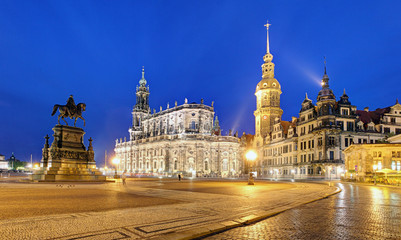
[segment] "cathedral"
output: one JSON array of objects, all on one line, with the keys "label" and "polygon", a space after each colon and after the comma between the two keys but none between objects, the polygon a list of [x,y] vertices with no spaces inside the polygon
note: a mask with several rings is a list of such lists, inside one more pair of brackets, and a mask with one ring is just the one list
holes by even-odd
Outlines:
[{"label": "cathedral", "polygon": [[242,163],[240,145],[238,134],[230,132],[227,136],[222,136],[218,119],[215,115],[213,103],[209,106],[205,104],[203,99],[198,103],[185,101],[181,106],[176,103],[171,107],[167,103],[167,108],[163,110],[161,106],[159,112],[151,111],[149,104],[149,87],[145,78],[145,73],[142,69],[142,77],[136,90],[136,102],[132,111],[132,125],[129,129],[129,141],[125,139],[116,140],[115,149],[116,156],[120,159],[120,170],[135,174],[162,175],[171,176],[179,174],[190,177],[198,177],[202,176],[213,177],[235,177],[242,173]]},{"label": "cathedral", "polygon": [[363,110],[357,110],[356,106],[352,105],[350,99],[345,90],[338,101],[329,84],[329,77],[327,73],[325,64],[320,90],[315,103],[306,95],[300,106],[299,117],[294,117],[289,121],[283,121],[281,118],[283,111],[280,106],[280,96],[282,92],[279,81],[274,78],[274,69],[273,56],[270,52],[269,41],[269,28],[270,24],[266,24],[267,32],[267,46],[266,53],[263,58],[262,71],[262,80],[257,84],[255,94],[256,98],[255,123],[255,133],[252,146],[259,152],[256,164],[256,170],[259,177],[274,178],[312,178],[339,179],[344,172],[344,150],[352,144],[375,143],[382,141],[385,137],[401,133],[401,111],[396,114],[392,114],[399,103],[393,106],[372,111],[367,108]]}]

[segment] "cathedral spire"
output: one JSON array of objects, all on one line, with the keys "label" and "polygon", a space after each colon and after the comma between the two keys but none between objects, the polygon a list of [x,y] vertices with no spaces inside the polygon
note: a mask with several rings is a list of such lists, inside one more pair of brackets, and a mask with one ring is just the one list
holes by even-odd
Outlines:
[{"label": "cathedral spire", "polygon": [[139,82],[141,86],[145,86],[147,83],[147,82],[144,76],[145,75],[144,66],[142,68],[142,77]]}]

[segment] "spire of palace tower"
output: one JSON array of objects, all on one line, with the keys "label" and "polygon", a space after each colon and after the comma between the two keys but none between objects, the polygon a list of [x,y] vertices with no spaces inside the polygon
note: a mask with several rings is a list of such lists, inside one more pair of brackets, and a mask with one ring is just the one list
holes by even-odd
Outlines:
[{"label": "spire of palace tower", "polygon": [[273,56],[270,52],[269,39],[269,26],[272,25],[267,22],[264,26],[266,27],[267,33],[266,52],[266,53],[263,58],[264,62],[265,62],[262,66],[262,77],[265,78],[274,78],[274,65],[272,62]]},{"label": "spire of palace tower", "polygon": [[324,76],[323,74],[321,85],[322,85],[322,89],[319,91],[317,100],[319,101],[324,100],[333,100],[335,99],[335,95],[334,95],[332,90],[329,87],[329,78],[327,74],[326,65],[326,57],[324,57]]},{"label": "spire of palace tower", "polygon": [[264,25],[267,29],[267,42],[266,53],[268,54],[270,53],[269,49],[270,51],[269,46],[269,36],[268,31],[270,25],[272,25],[268,23],[268,20],[267,23]]},{"label": "spire of palace tower", "polygon": [[326,57],[324,57],[324,74],[322,80],[322,88],[329,88],[329,78],[327,74],[326,65]]}]

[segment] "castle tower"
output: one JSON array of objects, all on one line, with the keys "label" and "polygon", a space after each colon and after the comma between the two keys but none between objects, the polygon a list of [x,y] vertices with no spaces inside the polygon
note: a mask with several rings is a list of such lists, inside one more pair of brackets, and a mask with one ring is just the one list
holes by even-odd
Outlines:
[{"label": "castle tower", "polygon": [[274,77],[274,64],[272,61],[273,57],[269,49],[269,32],[268,32],[270,24],[268,23],[266,24],[267,34],[267,44],[266,53],[263,58],[264,62],[261,67],[262,67],[262,79],[257,85],[255,93],[257,106],[254,112],[255,120],[255,142],[256,146],[263,146],[263,140],[273,129],[274,121],[277,117],[281,119],[283,111],[280,107],[280,96],[282,92],[280,84]]},{"label": "castle tower", "polygon": [[149,86],[147,86],[147,82],[144,76],[145,75],[144,68],[143,66],[142,71],[142,77],[139,82],[139,86],[137,86],[136,91],[136,103],[134,106],[132,113],[132,128],[129,130],[131,139],[132,140],[137,139],[138,135],[142,134],[143,127],[141,123],[143,118],[149,114],[150,114],[149,99]]}]

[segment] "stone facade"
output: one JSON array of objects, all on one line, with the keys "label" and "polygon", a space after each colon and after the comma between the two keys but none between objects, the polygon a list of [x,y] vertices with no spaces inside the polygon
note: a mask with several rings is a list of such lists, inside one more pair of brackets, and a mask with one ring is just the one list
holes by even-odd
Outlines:
[{"label": "stone facade", "polygon": [[[267,53],[264,58],[265,62],[262,66],[262,81],[258,83],[255,95],[257,99],[257,108],[255,112],[255,140],[254,147],[258,149],[259,153],[256,169],[259,177],[274,178],[321,178],[332,179],[339,178],[344,170],[344,155],[343,150],[355,143],[375,143],[383,139],[386,135],[399,133],[401,129],[401,105],[397,102],[394,106],[373,111],[366,110],[357,110],[356,106],[352,105],[346,92],[337,100],[329,85],[329,80],[325,65],[322,81],[322,88],[318,94],[316,104],[306,95],[301,107],[298,117],[293,117],[291,121],[282,121],[281,116],[280,100],[281,88],[277,80],[273,78],[274,74],[274,67],[266,68],[265,64],[270,64],[272,57],[269,51],[269,43],[267,43]],[[270,109],[272,114],[267,114],[262,117],[259,113],[266,111]],[[260,124],[263,118],[270,121],[267,125]],[[277,96],[269,99],[269,94]],[[267,99],[264,105],[263,99]],[[265,88],[260,86],[264,84]]]},{"label": "stone facade", "polygon": [[149,90],[143,72],[136,94],[136,103],[132,112],[132,126],[129,130],[130,141],[124,139],[116,140],[115,151],[117,157],[121,160],[119,170],[131,173],[155,173],[163,175],[183,174],[187,176],[217,176],[221,177],[238,176],[242,170],[242,160],[239,139],[236,132],[233,136],[230,130],[229,136],[221,136],[219,122],[214,112],[214,107],[205,105],[202,99],[200,103],[188,103],[187,98],[182,106],[176,104],[170,108],[169,103],[164,111],[160,106],[160,111],[151,113],[148,100]]},{"label": "stone facade", "polygon": [[401,181],[401,143],[382,143],[380,144],[355,144],[344,150],[345,158],[345,173],[344,178],[347,180],[352,180],[364,182],[374,182],[375,177],[377,182],[393,184],[399,184]]},{"label": "stone facade", "polygon": [[7,170],[8,168],[8,161],[5,161],[5,156],[0,154],[0,170]]}]

